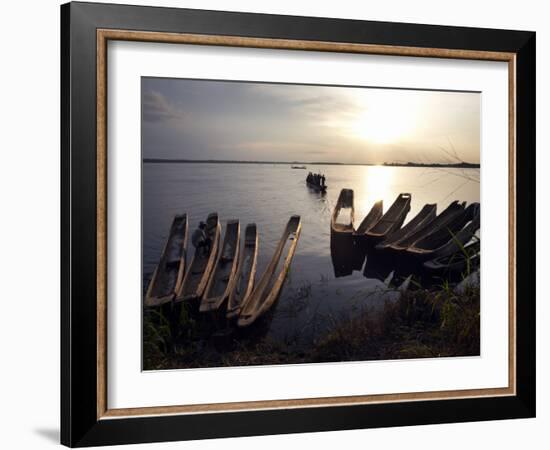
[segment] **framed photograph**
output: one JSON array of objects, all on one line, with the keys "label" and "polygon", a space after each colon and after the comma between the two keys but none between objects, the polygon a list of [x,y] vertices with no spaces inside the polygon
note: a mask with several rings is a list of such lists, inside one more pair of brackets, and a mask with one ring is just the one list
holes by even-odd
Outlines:
[{"label": "framed photograph", "polygon": [[84,446],[535,417],[535,33],[531,32],[70,2],[61,7],[62,338],[62,444]]}]

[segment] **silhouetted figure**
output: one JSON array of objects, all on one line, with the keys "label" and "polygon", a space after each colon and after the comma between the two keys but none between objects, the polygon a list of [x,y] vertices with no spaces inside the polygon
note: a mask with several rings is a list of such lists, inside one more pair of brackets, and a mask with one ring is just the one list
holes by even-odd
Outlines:
[{"label": "silhouetted figure", "polygon": [[210,251],[211,245],[211,240],[208,236],[206,232],[206,224],[201,221],[198,228],[194,231],[191,240],[193,245],[197,251],[202,248],[203,254],[207,255]]}]

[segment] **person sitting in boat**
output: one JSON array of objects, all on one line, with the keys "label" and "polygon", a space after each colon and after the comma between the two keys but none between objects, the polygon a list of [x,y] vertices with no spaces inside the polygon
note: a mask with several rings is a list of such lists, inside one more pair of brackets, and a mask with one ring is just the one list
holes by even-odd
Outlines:
[{"label": "person sitting in boat", "polygon": [[201,221],[198,228],[194,231],[191,239],[194,246],[197,252],[199,248],[202,248],[205,255],[209,254],[211,243],[211,239],[207,236],[206,231],[206,224]]}]

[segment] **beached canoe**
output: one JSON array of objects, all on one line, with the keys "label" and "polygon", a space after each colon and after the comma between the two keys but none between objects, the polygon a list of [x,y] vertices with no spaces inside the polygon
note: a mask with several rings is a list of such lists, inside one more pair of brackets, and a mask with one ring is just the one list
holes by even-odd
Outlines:
[{"label": "beached canoe", "polygon": [[313,183],[311,183],[306,180],[306,185],[310,188],[319,192],[326,192],[327,187],[328,187],[327,185],[323,186]]},{"label": "beached canoe", "polygon": [[427,260],[450,255],[463,248],[473,237],[480,226],[480,207],[479,203],[471,203],[462,214],[456,217],[444,227],[416,242],[406,250],[407,256],[415,258],[417,260]]},{"label": "beached canoe", "polygon": [[[335,260],[341,263],[337,273],[346,274],[346,268],[351,267],[352,270],[361,270],[365,262],[368,246],[368,242],[366,233],[379,221],[383,214],[383,201],[381,200],[374,204],[357,229],[353,233],[351,252],[345,258],[344,256],[347,246],[344,238],[333,238],[331,244],[331,255],[343,255]],[[344,258],[349,260],[349,263],[344,263]],[[333,267],[334,265],[335,258],[333,256]]]},{"label": "beached canoe", "polygon": [[236,275],[240,248],[240,224],[239,220],[229,220],[226,225],[224,239],[217,260],[201,301],[199,311],[204,312],[215,311],[219,309],[232,292]]},{"label": "beached canoe", "polygon": [[198,299],[202,297],[211,275],[215,264],[218,253],[221,229],[217,213],[210,213],[206,222],[206,234],[211,240],[210,250],[205,253],[203,248],[195,249],[195,253],[175,298],[175,302],[179,302]]},{"label": "beached canoe", "polygon": [[351,237],[354,231],[354,191],[351,189],[342,189],[340,193],[331,218],[331,235],[342,235]]},{"label": "beached canoe", "polygon": [[243,247],[240,256],[234,286],[229,296],[226,317],[230,319],[237,317],[241,311],[241,307],[247,300],[252,291],[254,286],[257,262],[258,246],[258,237],[257,228],[255,222],[247,225],[245,232]]},{"label": "beached canoe", "polygon": [[364,236],[367,232],[371,230],[374,225],[379,222],[383,214],[383,199],[375,203],[369,212],[365,217],[359,226],[354,232],[354,236]]},{"label": "beached canoe", "polygon": [[243,327],[249,326],[272,307],[278,297],[291,264],[297,245],[301,230],[301,217],[296,215],[291,217],[286,226],[280,241],[270,262],[262,276],[245,303],[242,306],[238,321],[238,326]]},{"label": "beached canoe", "polygon": [[407,193],[400,193],[392,205],[388,210],[370,230],[366,234],[367,238],[372,241],[379,241],[400,228],[410,210],[411,194]]},{"label": "beached canoe", "polygon": [[417,215],[404,226],[403,227],[388,235],[383,241],[376,245],[376,250],[382,250],[410,236],[430,223],[436,218],[436,214],[437,204],[426,204]]},{"label": "beached canoe", "polygon": [[480,241],[476,239],[476,241],[466,246],[462,249],[449,255],[438,257],[425,262],[423,265],[426,270],[432,273],[438,273],[442,274],[449,273],[465,273],[469,267],[470,271],[471,272],[479,267],[480,255]]},{"label": "beached canoe", "polygon": [[167,240],[161,255],[160,260],[154,272],[147,289],[144,301],[145,307],[155,307],[171,301],[181,284],[185,271],[188,234],[188,225],[187,214],[175,216],[172,223]]},{"label": "beached canoe", "polygon": [[454,201],[432,221],[422,226],[417,230],[409,235],[383,248],[384,251],[392,253],[397,252],[404,252],[405,250],[416,242],[434,233],[441,229],[445,229],[448,223],[458,216],[463,215],[465,208],[464,203],[460,205],[458,201]]}]

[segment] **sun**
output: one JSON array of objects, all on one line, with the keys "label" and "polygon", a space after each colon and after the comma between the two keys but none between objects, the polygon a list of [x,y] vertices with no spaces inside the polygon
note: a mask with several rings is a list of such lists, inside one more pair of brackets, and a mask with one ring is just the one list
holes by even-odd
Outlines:
[{"label": "sun", "polygon": [[401,102],[375,95],[371,95],[362,109],[351,123],[350,127],[353,134],[360,139],[379,144],[386,144],[398,141],[406,136],[410,133],[414,126],[414,115],[411,110],[410,105],[405,101]]}]

